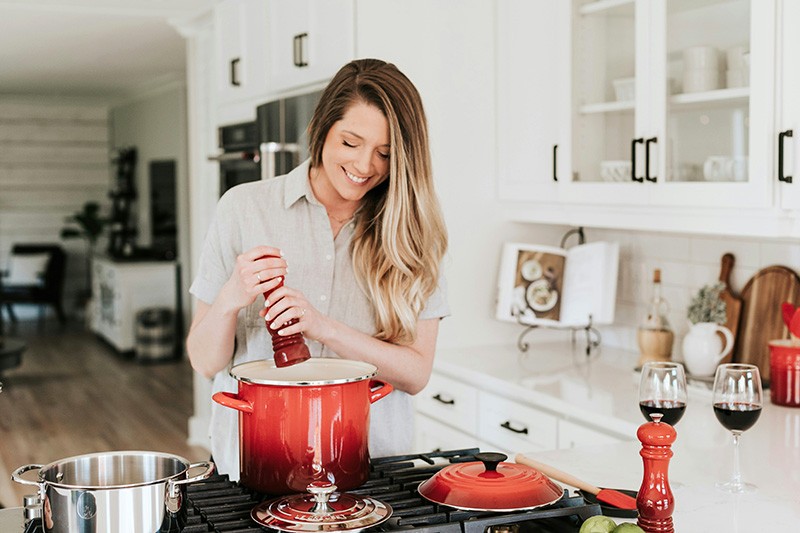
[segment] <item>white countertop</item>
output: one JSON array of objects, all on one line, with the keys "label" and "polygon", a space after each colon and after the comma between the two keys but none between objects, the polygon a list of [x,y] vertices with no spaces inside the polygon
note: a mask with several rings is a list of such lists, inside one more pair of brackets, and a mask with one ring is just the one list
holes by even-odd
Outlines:
[{"label": "white countertop", "polygon": [[[529,453],[533,457],[599,486],[637,490],[641,484],[643,471],[636,431],[644,420],[638,408],[638,376],[635,371],[638,354],[605,347],[588,359],[581,345],[572,350],[569,343],[532,344],[527,354],[520,354],[515,346],[491,346],[438,351],[435,369],[488,391],[518,399],[621,436],[629,436],[630,442],[565,450]],[[729,478],[733,455],[731,436],[718,422],[713,414],[710,389],[690,384],[686,414],[676,427],[678,433],[669,472],[675,503],[674,520],[676,532],[742,532],[767,531],[767,526],[776,531],[800,531],[800,408],[786,408],[769,403],[767,390],[761,417],[755,426],[740,438],[742,474],[745,480],[759,486],[752,494],[732,495],[716,490],[714,482]]]}]

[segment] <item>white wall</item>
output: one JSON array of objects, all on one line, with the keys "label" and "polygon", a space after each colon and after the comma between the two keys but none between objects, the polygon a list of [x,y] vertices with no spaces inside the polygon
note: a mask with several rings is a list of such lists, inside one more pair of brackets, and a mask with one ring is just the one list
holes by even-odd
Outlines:
[{"label": "white wall", "polygon": [[[3,95],[0,101],[0,269],[5,268],[10,248],[16,243],[61,243],[68,254],[64,301],[68,313],[78,293],[86,288],[86,243],[79,238],[61,242],[60,233],[67,217],[82,209],[84,203],[90,201],[104,202],[109,183],[108,133],[108,109],[106,105],[85,99]],[[35,316],[35,308],[14,306],[22,317]]]}]

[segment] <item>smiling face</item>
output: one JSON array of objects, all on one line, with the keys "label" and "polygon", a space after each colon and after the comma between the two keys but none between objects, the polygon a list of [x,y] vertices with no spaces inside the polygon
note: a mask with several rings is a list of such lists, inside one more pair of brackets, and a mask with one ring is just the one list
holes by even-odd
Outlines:
[{"label": "smiling face", "polygon": [[362,101],[357,101],[348,107],[341,119],[332,125],[326,136],[322,152],[322,166],[311,170],[313,190],[318,199],[328,208],[339,209],[350,207],[354,211],[366,193],[380,184],[388,177],[390,148],[388,120],[378,108]]}]

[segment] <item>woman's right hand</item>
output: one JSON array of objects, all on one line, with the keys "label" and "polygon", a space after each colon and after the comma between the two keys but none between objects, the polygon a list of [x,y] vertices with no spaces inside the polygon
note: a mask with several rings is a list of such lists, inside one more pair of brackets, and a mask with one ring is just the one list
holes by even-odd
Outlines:
[{"label": "woman's right hand", "polygon": [[232,274],[219,295],[225,299],[225,307],[233,311],[237,312],[242,308],[252,304],[258,296],[277,287],[286,274],[287,270],[287,264],[283,257],[280,249],[269,246],[257,246],[237,256],[235,265]]}]

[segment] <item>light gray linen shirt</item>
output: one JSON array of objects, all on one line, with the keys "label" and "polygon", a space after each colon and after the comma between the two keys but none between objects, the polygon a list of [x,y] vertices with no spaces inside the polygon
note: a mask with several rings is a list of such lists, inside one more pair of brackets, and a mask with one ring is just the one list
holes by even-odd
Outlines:
[{"label": "light gray linen shirt", "polygon": [[[370,335],[376,332],[371,303],[357,283],[349,250],[354,228],[352,221],[345,225],[334,240],[325,208],[314,196],[308,180],[309,160],[289,173],[271,180],[246,183],[232,188],[221,197],[201,254],[197,274],[190,289],[191,294],[210,305],[232,273],[237,255],[258,245],[270,245],[281,249],[289,267],[284,284],[301,291],[320,312]],[[370,453],[373,457],[411,452],[414,428],[411,398],[407,393],[395,391],[371,405],[369,441]],[[263,306],[263,298],[257,298],[255,302],[239,312],[236,329],[236,350],[229,366],[213,378],[212,393],[220,391],[237,392],[237,381],[228,374],[232,366],[249,361],[272,358],[271,340],[259,311]],[[211,450],[218,470],[238,480],[239,472],[238,439],[238,412],[212,401],[210,432]],[[438,289],[429,299],[419,319],[442,318],[449,314],[444,279],[440,277]],[[307,340],[312,356],[337,357],[329,348],[315,341]]]}]

